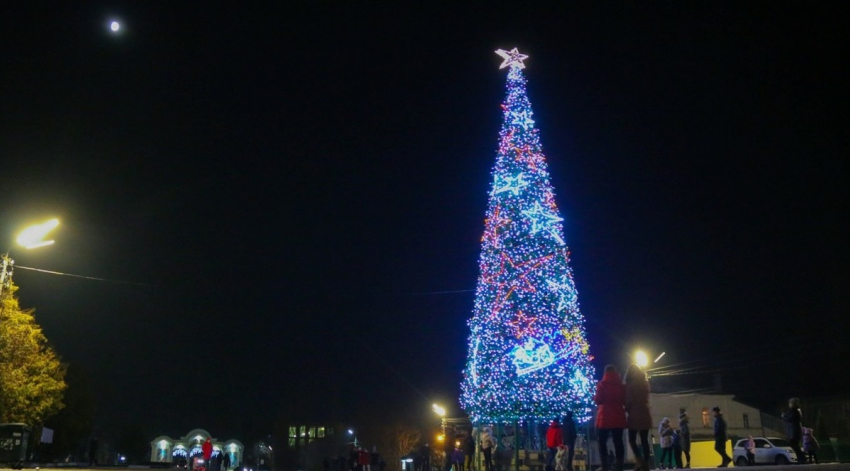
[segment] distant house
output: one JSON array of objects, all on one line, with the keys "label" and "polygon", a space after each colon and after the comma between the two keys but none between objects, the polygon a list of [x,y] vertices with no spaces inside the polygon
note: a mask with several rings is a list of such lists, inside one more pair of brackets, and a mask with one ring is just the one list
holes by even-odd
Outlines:
[{"label": "distant house", "polygon": [[756,408],[735,400],[734,395],[724,394],[672,393],[651,393],[650,398],[650,403],[653,418],[657,424],[665,417],[669,417],[675,426],[681,413],[687,411],[690,418],[690,427],[693,440],[706,440],[713,439],[713,416],[712,409],[716,406],[720,408],[727,423],[727,432],[730,437],[745,437],[749,435],[760,436],[784,436],[784,431],[776,429],[776,420],[763,420],[761,411]]}]

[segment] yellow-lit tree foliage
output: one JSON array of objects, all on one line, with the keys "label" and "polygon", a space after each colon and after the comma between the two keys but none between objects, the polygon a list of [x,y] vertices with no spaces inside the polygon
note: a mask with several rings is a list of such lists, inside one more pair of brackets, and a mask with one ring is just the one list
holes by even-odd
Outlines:
[{"label": "yellow-lit tree foliage", "polygon": [[15,294],[17,287],[11,284],[0,294],[0,423],[23,423],[33,426],[40,425],[64,407],[62,400],[66,386],[64,379],[66,368],[48,342],[41,328],[37,323],[33,314],[34,310],[22,310]]}]

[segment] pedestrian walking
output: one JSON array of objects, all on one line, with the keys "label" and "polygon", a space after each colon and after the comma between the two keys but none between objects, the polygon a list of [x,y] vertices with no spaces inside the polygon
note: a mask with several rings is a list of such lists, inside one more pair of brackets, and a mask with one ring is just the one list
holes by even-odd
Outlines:
[{"label": "pedestrian walking", "polygon": [[722,460],[720,467],[727,467],[733,461],[728,455],[726,451],[727,433],[727,424],[723,416],[719,407],[715,406],[712,410],[714,415],[714,426],[713,428],[715,444],[715,450],[720,456]]},{"label": "pedestrian walking", "polygon": [[481,435],[480,442],[481,450],[484,456],[484,461],[485,471],[493,471],[493,464],[492,455],[497,447],[496,442],[492,434],[492,430],[488,427],[485,427]]},{"label": "pedestrian walking", "polygon": [[365,447],[359,450],[358,459],[359,469],[362,471],[371,471],[371,457],[368,451],[367,451]]},{"label": "pedestrian walking", "polygon": [[806,457],[801,448],[802,434],[802,413],[800,407],[800,400],[797,398],[790,398],[788,405],[789,409],[782,414],[782,418],[785,422],[786,434],[791,447],[797,456],[797,463],[806,463]]},{"label": "pedestrian walking", "polygon": [[747,458],[748,465],[752,466],[755,465],[755,449],[756,447],[754,439],[752,435],[749,435],[747,440],[744,446]]},{"label": "pedestrian walking", "polygon": [[223,467],[224,471],[229,471],[229,470],[231,466],[231,460],[229,452],[224,454],[223,463]]},{"label": "pedestrian walking", "polygon": [[567,446],[562,444],[558,448],[555,459],[555,471],[568,471],[568,453]]},{"label": "pedestrian walking", "polygon": [[675,463],[676,468],[679,469],[683,468],[682,453],[682,438],[680,429],[673,429],[672,444],[672,452]]},{"label": "pedestrian walking", "polygon": [[456,446],[451,456],[452,464],[454,471],[464,471],[464,453],[460,446]]},{"label": "pedestrian walking", "polygon": [[445,431],[444,435],[443,448],[445,460],[444,467],[444,471],[451,471],[453,464],[451,459],[456,446],[456,430],[452,427],[445,427],[444,430]]},{"label": "pedestrian walking", "polygon": [[[597,416],[595,425],[597,430],[598,444],[602,471],[608,471],[613,464],[613,471],[623,471],[624,461],[624,450],[623,433],[626,426],[625,399],[625,388],[615,365],[606,365],[602,380],[597,383],[594,401],[597,406]],[[608,441],[609,437],[613,442],[615,453],[613,462],[609,461]]]},{"label": "pedestrian walking", "polygon": [[681,438],[681,451],[688,463],[683,466],[686,468],[690,468],[691,459],[690,455],[691,445],[691,434],[689,424],[689,417],[687,412],[682,412],[679,417],[679,431]]},{"label": "pedestrian walking", "polygon": [[661,450],[661,454],[659,466],[659,469],[664,469],[673,468],[673,458],[672,454],[673,438],[673,429],[670,423],[670,419],[665,416],[659,424],[658,431]]},{"label": "pedestrian walking", "polygon": [[210,466],[210,460],[212,456],[213,448],[212,441],[211,443],[211,438],[207,437],[202,446],[202,456],[204,463],[205,468]]},{"label": "pedestrian walking", "polygon": [[96,457],[98,449],[98,439],[95,437],[91,439],[89,446],[89,466],[97,466],[97,459]]},{"label": "pedestrian walking", "polygon": [[[649,404],[650,387],[646,375],[638,365],[633,363],[627,368],[624,380],[625,390],[625,408],[627,415],[627,424],[630,447],[635,456],[637,471],[649,471],[651,456],[650,450],[649,431],[653,426]],[[637,442],[638,436],[640,440],[640,448]]]},{"label": "pedestrian walking", "polygon": [[803,450],[807,455],[807,462],[810,464],[819,464],[817,457],[817,453],[819,450],[819,444],[813,434],[813,430],[810,428],[803,428],[803,439],[802,437]]},{"label": "pedestrian walking", "polygon": [[429,444],[425,443],[420,449],[419,457],[420,461],[420,471],[431,471],[432,452]]},{"label": "pedestrian walking", "polygon": [[475,441],[471,433],[466,436],[463,442],[463,446],[465,458],[465,464],[464,466],[465,470],[469,471],[473,470],[473,466],[475,455]]},{"label": "pedestrian walking", "polygon": [[548,450],[546,466],[546,471],[554,471],[555,457],[558,450],[558,447],[564,444],[563,432],[559,420],[556,418],[551,422],[546,434],[547,446]]},{"label": "pedestrian walking", "polygon": [[576,441],[578,437],[577,428],[572,410],[568,410],[566,413],[563,428],[564,445],[567,447],[567,471],[574,471],[573,462],[575,453]]}]

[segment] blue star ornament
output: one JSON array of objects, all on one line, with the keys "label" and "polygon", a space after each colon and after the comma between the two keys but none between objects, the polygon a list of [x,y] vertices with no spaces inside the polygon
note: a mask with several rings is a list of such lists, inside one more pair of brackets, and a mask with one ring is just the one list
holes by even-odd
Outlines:
[{"label": "blue star ornament", "polygon": [[524,111],[520,112],[513,112],[512,114],[513,118],[511,124],[518,125],[523,127],[523,129],[527,130],[534,125],[535,121],[531,119],[529,111]]},{"label": "blue star ornament", "polygon": [[553,213],[546,211],[539,202],[535,202],[531,209],[522,211],[523,214],[529,218],[532,224],[531,234],[533,235],[542,230],[551,230],[554,236],[556,233],[551,226],[558,222],[564,221],[562,218]]},{"label": "blue star ornament", "polygon": [[524,181],[524,175],[521,173],[514,177],[504,177],[504,185],[498,188],[494,189],[493,194],[497,194],[508,191],[512,192],[516,196],[518,195],[521,189],[529,185],[530,184]]},{"label": "blue star ornament", "polygon": [[495,53],[504,59],[500,66],[500,70],[507,67],[522,69],[526,67],[522,61],[528,58],[528,55],[522,54],[518,52],[517,48],[513,48],[513,49],[509,51],[501,49],[496,50]]}]

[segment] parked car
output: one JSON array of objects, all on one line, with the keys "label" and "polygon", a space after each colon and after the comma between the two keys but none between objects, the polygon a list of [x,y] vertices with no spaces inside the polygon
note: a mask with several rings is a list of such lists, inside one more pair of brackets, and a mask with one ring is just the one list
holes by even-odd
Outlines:
[{"label": "parked car", "polygon": [[[754,453],[756,464],[772,464],[779,465],[796,464],[797,458],[788,441],[784,439],[773,437],[754,437],[755,447]],[[738,440],[733,449],[733,459],[736,466],[740,467],[748,465],[748,461],[745,446],[748,439]]]}]

